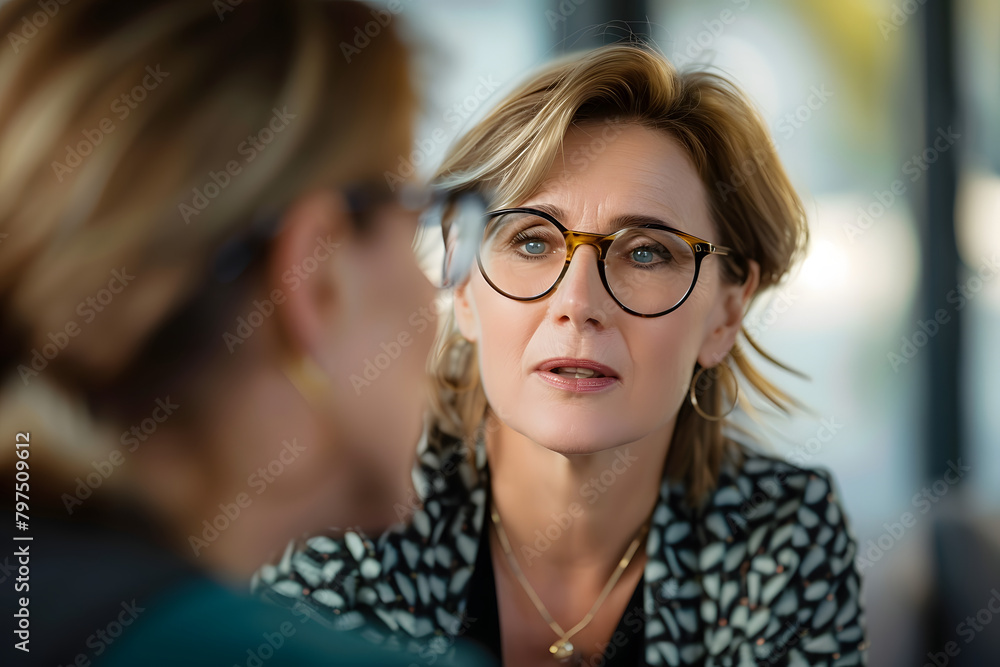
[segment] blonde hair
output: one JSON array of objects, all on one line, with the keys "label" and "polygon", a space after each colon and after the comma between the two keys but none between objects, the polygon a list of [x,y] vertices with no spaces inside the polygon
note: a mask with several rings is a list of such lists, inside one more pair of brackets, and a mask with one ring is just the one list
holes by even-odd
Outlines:
[{"label": "blonde hair", "polygon": [[[743,258],[756,261],[762,269],[758,293],[779,283],[803,250],[808,235],[803,207],[775,154],[766,127],[745,95],[723,77],[704,71],[678,72],[664,57],[647,48],[633,45],[614,45],[571,56],[546,67],[511,94],[455,144],[436,177],[441,186],[457,191],[480,189],[491,194],[493,206],[515,205],[538,189],[561,150],[563,139],[573,124],[607,121],[630,123],[669,134],[684,147],[705,185],[712,220],[719,234],[719,243],[735,249]],[[457,332],[452,314],[437,342],[431,362],[435,384],[433,411],[442,431],[468,439],[489,409],[480,379],[475,347]],[[722,432],[722,422],[705,420],[686,401],[679,412],[664,474],[686,484],[689,502],[697,505],[715,485],[727,448],[734,456],[738,451]],[[770,403],[784,411],[796,402],[766,379],[748,359],[738,341],[723,363],[731,363],[743,378]],[[707,414],[719,414],[735,399],[716,381],[698,395],[698,406]],[[727,258],[722,272],[727,280],[741,282],[745,267]],[[760,349],[743,328],[741,332],[747,344],[771,362],[784,367]],[[450,231],[446,220],[443,229],[446,241]]]},{"label": "blonde hair", "polygon": [[[243,305],[254,272],[245,272],[233,287],[207,286],[206,276],[227,239],[254,234],[260,213],[279,214],[306,191],[378,182],[410,144],[415,97],[410,79],[407,52],[395,29],[359,2],[309,0],[254,0],[232,5],[198,0],[75,0],[46,15],[34,0],[13,0],[0,7],[0,31],[14,40],[0,52],[0,380],[5,380],[1,405],[23,403],[31,384],[54,385],[73,397],[90,399],[109,386],[147,393],[147,380],[196,372],[202,361],[192,356],[154,359],[146,351],[168,321],[175,342],[188,335],[219,344],[220,336],[208,333]],[[190,301],[216,289],[226,294],[200,310],[185,310]],[[5,432],[29,428],[19,416],[0,412]],[[84,303],[103,292],[113,295],[113,304],[99,309]],[[357,48],[357,32],[374,23],[378,31]]]}]

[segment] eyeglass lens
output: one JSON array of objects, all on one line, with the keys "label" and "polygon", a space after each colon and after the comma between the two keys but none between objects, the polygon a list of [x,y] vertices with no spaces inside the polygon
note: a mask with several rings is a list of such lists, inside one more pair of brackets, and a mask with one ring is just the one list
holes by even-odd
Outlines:
[{"label": "eyeglass lens", "polygon": [[[656,314],[670,309],[682,301],[694,282],[696,269],[696,256],[690,245],[678,236],[664,229],[628,228],[613,240],[605,257],[605,274],[607,285],[615,298],[626,308],[641,314]],[[522,212],[501,214],[489,220],[480,249],[480,262],[484,272],[495,287],[511,297],[528,299],[542,295],[558,281],[566,263],[567,244],[563,232],[550,221],[537,215]]]}]

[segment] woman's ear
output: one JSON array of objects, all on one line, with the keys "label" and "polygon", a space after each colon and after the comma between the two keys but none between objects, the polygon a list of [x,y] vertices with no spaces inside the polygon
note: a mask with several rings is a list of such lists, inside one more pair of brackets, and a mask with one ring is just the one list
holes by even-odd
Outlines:
[{"label": "woman's ear", "polygon": [[723,282],[716,302],[709,316],[709,329],[698,355],[698,363],[703,367],[713,367],[722,361],[729,353],[743,324],[743,319],[750,301],[759,286],[760,276],[760,266],[755,260],[747,260],[747,279],[741,284],[730,284]]},{"label": "woman's ear", "polygon": [[286,302],[275,307],[281,334],[292,351],[303,353],[318,361],[330,321],[337,316],[336,310],[344,305],[344,287],[338,281],[336,249],[351,230],[351,217],[341,193],[327,190],[319,190],[301,196],[286,211],[268,263],[268,299],[279,292]]},{"label": "woman's ear", "polygon": [[462,336],[469,341],[474,342],[478,340],[478,314],[471,293],[472,276],[468,277],[454,289],[454,306],[456,323]]}]

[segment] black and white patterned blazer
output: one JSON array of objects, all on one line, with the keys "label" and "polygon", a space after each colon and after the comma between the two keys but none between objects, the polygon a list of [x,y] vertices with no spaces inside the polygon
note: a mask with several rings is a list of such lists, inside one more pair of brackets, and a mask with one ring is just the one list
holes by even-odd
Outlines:
[{"label": "black and white patterned blazer", "polygon": [[[802,468],[739,444],[745,458],[740,464],[724,463],[717,488],[698,512],[688,509],[681,484],[664,481],[647,540],[648,559],[643,574],[644,658],[649,665],[866,665],[866,643],[859,573],[855,565],[856,545],[828,471]],[[264,566],[254,577],[253,587],[259,594],[316,609],[337,629],[360,629],[376,642],[400,645],[410,642],[410,649],[445,653],[462,630],[467,595],[484,525],[489,474],[483,441],[479,442],[472,462],[463,443],[433,430],[422,439],[414,477],[423,502],[407,523],[396,526],[373,541],[356,530],[290,544],[279,564]]]}]

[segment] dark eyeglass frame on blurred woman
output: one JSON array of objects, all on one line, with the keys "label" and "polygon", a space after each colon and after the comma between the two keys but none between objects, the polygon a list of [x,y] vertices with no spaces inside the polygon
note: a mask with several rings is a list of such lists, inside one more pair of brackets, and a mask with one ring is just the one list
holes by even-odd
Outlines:
[{"label": "dark eyeglass frame on blurred woman", "polygon": [[[231,282],[241,275],[256,259],[262,256],[264,250],[279,231],[285,210],[260,212],[245,231],[226,240],[219,248],[212,263],[212,274],[216,281],[223,283]],[[391,189],[385,183],[369,182],[343,186],[339,191],[343,194],[356,231],[363,233],[369,229],[371,215],[380,206],[396,204],[411,212],[422,212],[434,202],[436,195],[430,189],[408,184]]]}]

